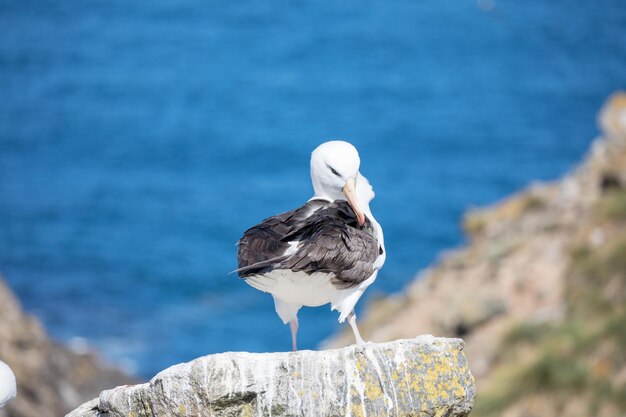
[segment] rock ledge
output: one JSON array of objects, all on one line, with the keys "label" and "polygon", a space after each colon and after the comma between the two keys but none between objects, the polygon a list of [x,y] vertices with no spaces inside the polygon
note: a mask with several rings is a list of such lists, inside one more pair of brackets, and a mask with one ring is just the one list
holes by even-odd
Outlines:
[{"label": "rock ledge", "polygon": [[148,383],[131,386],[122,386],[102,392],[98,398],[84,404],[72,412],[66,417],[143,416],[297,416],[465,416],[471,411],[475,394],[475,384],[463,352],[464,342],[459,339],[434,338],[430,335],[378,344],[369,344],[362,348],[352,346],[336,350],[257,354],[242,352],[233,352],[211,355],[171,367],[159,373]]}]

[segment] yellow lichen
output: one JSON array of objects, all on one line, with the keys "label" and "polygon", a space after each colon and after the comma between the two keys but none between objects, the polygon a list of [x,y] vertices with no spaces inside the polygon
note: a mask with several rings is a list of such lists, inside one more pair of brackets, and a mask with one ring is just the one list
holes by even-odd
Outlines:
[{"label": "yellow lichen", "polygon": [[366,359],[362,356],[361,356],[356,360],[355,364],[357,371],[360,372],[364,371],[367,367],[367,363]]},{"label": "yellow lichen", "polygon": [[357,403],[359,404],[353,402],[350,407],[352,416],[357,417],[365,417],[365,414],[361,403]]},{"label": "yellow lichen", "polygon": [[252,411],[252,407],[250,403],[246,403],[242,409],[239,415],[239,417],[252,417],[253,415]]},{"label": "yellow lichen", "polygon": [[372,374],[368,373],[364,375],[363,383],[364,385],[364,394],[370,401],[377,400],[383,396],[383,392],[379,382]]}]

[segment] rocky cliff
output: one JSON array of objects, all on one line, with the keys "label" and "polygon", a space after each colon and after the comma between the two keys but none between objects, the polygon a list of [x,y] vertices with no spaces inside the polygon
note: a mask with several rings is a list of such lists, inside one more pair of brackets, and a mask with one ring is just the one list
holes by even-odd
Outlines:
[{"label": "rocky cliff", "polygon": [[23,312],[19,302],[0,277],[0,359],[8,364],[15,373],[18,387],[17,397],[0,410],[0,417],[59,417],[104,389],[118,384],[129,383],[132,379],[115,370],[103,367],[93,354],[77,354],[50,340],[39,321]]},{"label": "rocky cliff", "polygon": [[[584,162],[561,180],[551,183],[537,183],[493,206],[468,213],[463,223],[470,242],[466,246],[443,255],[433,266],[420,273],[403,293],[381,299],[371,304],[361,318],[360,327],[365,339],[377,341],[391,340],[425,332],[446,336],[463,337],[467,344],[467,352],[478,386],[477,407],[472,415],[541,416],[611,416],[626,415],[626,259],[626,94],[617,94],[608,100],[598,119],[604,135],[594,141]],[[346,332],[327,342],[328,347],[350,344],[350,335]]]},{"label": "rocky cliff", "polygon": [[127,416],[213,416],[217,417],[254,416],[371,416],[466,416],[472,408],[475,389],[461,340],[422,336],[415,339],[397,341],[381,344],[369,344],[361,348],[353,346],[336,350],[257,354],[240,352],[211,355],[172,367],[158,374],[148,383],[132,386],[124,386],[102,392],[99,397],[85,404],[66,417]]}]

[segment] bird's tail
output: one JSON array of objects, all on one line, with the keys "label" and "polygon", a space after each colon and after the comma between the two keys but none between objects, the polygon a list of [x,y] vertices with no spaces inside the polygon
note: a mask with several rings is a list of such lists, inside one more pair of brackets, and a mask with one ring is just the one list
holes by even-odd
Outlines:
[{"label": "bird's tail", "polygon": [[231,274],[236,272],[241,278],[245,278],[247,276],[264,272],[272,268],[275,264],[279,263],[288,258],[285,254],[281,256],[269,259],[246,266],[242,267],[230,272]]}]

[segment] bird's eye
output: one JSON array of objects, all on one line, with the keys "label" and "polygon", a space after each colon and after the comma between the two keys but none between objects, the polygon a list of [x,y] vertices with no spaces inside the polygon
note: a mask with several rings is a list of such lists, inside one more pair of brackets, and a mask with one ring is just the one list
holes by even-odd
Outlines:
[{"label": "bird's eye", "polygon": [[329,167],[332,173],[337,176],[340,177],[342,176],[334,169],[335,168]]}]

